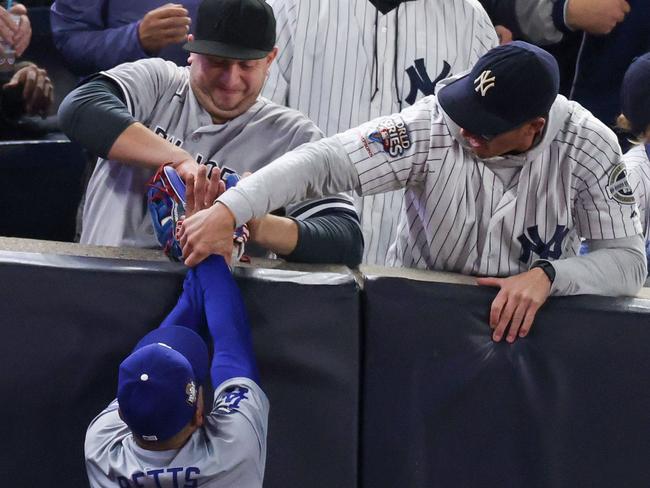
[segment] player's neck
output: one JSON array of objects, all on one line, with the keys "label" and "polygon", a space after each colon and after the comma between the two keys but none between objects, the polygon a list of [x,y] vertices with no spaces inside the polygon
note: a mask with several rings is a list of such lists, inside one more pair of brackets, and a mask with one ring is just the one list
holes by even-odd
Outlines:
[{"label": "player's neck", "polygon": [[144,449],[154,451],[158,451],[177,450],[183,447],[197,428],[195,424],[190,424],[170,439],[161,442],[157,441],[147,441],[136,435],[133,436],[135,441],[138,446]]}]

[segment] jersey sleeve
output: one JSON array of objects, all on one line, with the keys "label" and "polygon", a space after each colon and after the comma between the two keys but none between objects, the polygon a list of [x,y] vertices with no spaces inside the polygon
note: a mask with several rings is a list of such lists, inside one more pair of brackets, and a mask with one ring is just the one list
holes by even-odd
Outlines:
[{"label": "jersey sleeve", "polygon": [[186,78],[185,72],[186,68],[177,67],[173,62],[163,60],[159,58],[152,58],[129,63],[125,63],[107,71],[102,71],[101,74],[115,81],[122,91],[129,112],[139,121],[146,125],[157,104],[161,102],[166,103],[181,86]]},{"label": "jersey sleeve", "polygon": [[255,382],[248,378],[233,378],[218,386],[215,391],[213,409],[210,416],[211,423],[222,438],[231,439],[232,443],[236,445],[235,449],[223,450],[219,455],[229,459],[224,459],[225,465],[238,465],[243,464],[247,470],[259,473],[261,487],[266,458],[269,401],[262,389]]},{"label": "jersey sleeve", "polygon": [[111,471],[111,464],[110,459],[114,449],[118,447],[124,438],[131,434],[130,428],[119,418],[117,398],[115,399],[98,415],[92,421],[87,430],[84,445],[84,454],[87,473],[91,486],[95,487],[102,486],[114,486],[108,484]]},{"label": "jersey sleeve", "polygon": [[291,70],[292,70],[293,54],[294,33],[297,25],[297,6],[295,2],[291,0],[270,0],[268,3],[273,9],[276,20],[276,45],[278,48],[278,54],[270,69],[269,75],[262,92],[264,96],[279,104],[287,106],[289,97]]},{"label": "jersey sleeve", "polygon": [[159,327],[182,326],[190,328],[200,334],[201,329],[206,324],[205,320],[203,294],[201,287],[197,280],[195,269],[190,269],[187,273],[183,285],[183,291],[175,306],[163,321]]},{"label": "jersey sleeve", "polygon": [[[449,131],[443,123],[441,113],[439,116],[440,126],[432,125],[437,113],[435,98],[425,97],[400,113],[378,118],[335,136],[354,165],[358,174],[361,194],[372,194],[385,192],[402,188],[408,185],[422,183],[433,160],[430,156],[430,148],[434,147],[437,137],[449,136]],[[441,141],[442,145],[450,143]]]},{"label": "jersey sleeve", "polygon": [[106,26],[103,17],[108,0],[57,0],[52,6],[50,15],[53,39],[57,48],[74,72],[81,75],[86,75],[102,69],[107,69],[125,62],[148,57],[142,48],[138,35],[138,21],[110,28]]},{"label": "jersey sleeve", "polygon": [[245,377],[257,382],[258,377],[257,366],[252,346],[250,327],[244,304],[239,290],[223,257],[214,255],[205,260],[195,268],[199,283],[203,292],[206,321],[213,341],[213,357],[211,367],[211,377],[213,385],[219,385],[234,377]]},{"label": "jersey sleeve", "polygon": [[574,126],[575,134],[568,142],[574,146],[567,156],[575,168],[573,174],[576,194],[575,217],[580,237],[587,239],[613,239],[631,236],[642,233],[636,201],[629,182],[625,165],[621,160],[620,148],[614,134],[587,111],[576,106],[577,115]]},{"label": "jersey sleeve", "polygon": [[628,173],[628,181],[633,192],[638,206],[639,216],[641,222],[643,233],[647,243],[649,236],[649,232],[650,226],[648,221],[650,218],[650,213],[647,206],[650,202],[650,160],[643,146],[636,146],[627,152],[622,158]]}]

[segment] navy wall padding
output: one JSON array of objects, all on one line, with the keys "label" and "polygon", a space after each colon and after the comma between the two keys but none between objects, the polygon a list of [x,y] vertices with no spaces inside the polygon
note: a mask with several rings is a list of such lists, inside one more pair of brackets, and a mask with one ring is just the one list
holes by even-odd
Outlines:
[{"label": "navy wall padding", "polygon": [[83,192],[84,172],[88,161],[82,149],[78,145],[68,141],[42,141],[22,141],[0,142],[0,171],[2,175],[3,187],[0,197],[0,235],[69,242],[74,241],[77,209]]},{"label": "navy wall padding", "polygon": [[[15,487],[56,486],[87,486],[83,457],[83,441],[87,425],[115,396],[118,365],[142,335],[157,326],[176,301],[186,269],[175,264],[0,252],[0,313],[3,335],[0,347],[0,388],[4,393],[0,408],[4,449],[0,461],[4,481]],[[351,487],[357,484],[359,387],[359,289],[351,274],[321,273],[311,274],[239,268],[234,272],[248,308],[263,386],[271,402],[265,488],[294,486],[317,487]]]},{"label": "navy wall padding", "polygon": [[553,298],[541,309],[529,337],[511,344],[492,342],[487,324],[490,305],[496,290],[469,286],[411,281],[397,278],[369,278],[364,287],[365,338],[361,460],[362,488],[513,487],[572,488],[582,486],[609,488],[616,486],[630,488],[650,486],[650,353],[650,300],[592,297]]}]

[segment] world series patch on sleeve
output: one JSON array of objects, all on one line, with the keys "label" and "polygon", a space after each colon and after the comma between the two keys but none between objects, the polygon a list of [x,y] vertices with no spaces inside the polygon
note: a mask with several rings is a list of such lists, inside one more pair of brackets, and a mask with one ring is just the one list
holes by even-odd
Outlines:
[{"label": "world series patch on sleeve", "polygon": [[368,141],[378,143],[382,145],[384,151],[392,157],[396,157],[400,156],[411,147],[411,141],[407,126],[401,116],[394,115],[380,120],[375,131],[371,132],[368,136]]}]

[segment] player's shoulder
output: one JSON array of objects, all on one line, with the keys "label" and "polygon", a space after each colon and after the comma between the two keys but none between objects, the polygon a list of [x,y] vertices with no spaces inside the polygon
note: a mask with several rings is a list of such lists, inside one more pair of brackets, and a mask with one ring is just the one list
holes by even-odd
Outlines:
[{"label": "player's shoulder", "polygon": [[648,146],[641,144],[636,144],[623,155],[621,159],[626,165],[628,169],[633,171],[640,170],[650,173],[650,156],[648,152]]},{"label": "player's shoulder", "polygon": [[273,123],[274,127],[277,131],[293,132],[300,131],[312,133],[315,135],[308,140],[314,140],[322,138],[322,132],[311,119],[299,111],[274,102],[266,97],[260,96],[257,102],[260,106],[258,113],[258,119]]},{"label": "player's shoulder", "polygon": [[239,445],[243,451],[248,451],[250,455],[264,455],[266,444],[266,438],[270,405],[267,396],[256,382],[248,378],[239,377],[227,380],[216,388],[214,395],[213,409],[210,414],[206,417],[205,432],[211,442],[219,442],[226,438],[229,443]]},{"label": "player's shoulder", "polygon": [[86,463],[92,464],[103,469],[108,469],[108,458],[113,455],[115,449],[120,449],[124,440],[132,436],[131,431],[119,416],[117,400],[114,400],[110,405],[92,420],[86,432],[84,447],[84,452]]},{"label": "player's shoulder", "polygon": [[[581,160],[587,161],[594,158],[599,159],[619,160],[621,156],[621,150],[615,133],[588,110],[577,102],[568,100],[559,94],[552,108],[550,117],[560,117],[559,130],[556,138],[556,142],[569,145],[573,150],[575,157]],[[553,125],[556,121],[551,120]]]}]

